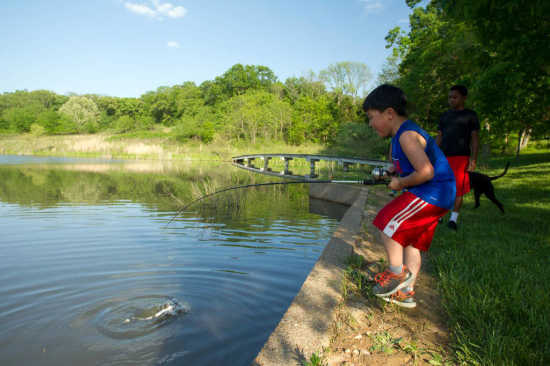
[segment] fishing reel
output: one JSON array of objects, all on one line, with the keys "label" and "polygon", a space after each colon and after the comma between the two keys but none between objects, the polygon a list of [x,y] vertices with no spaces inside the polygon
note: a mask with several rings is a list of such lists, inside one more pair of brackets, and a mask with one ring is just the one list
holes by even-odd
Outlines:
[{"label": "fishing reel", "polygon": [[384,168],[380,167],[376,167],[372,170],[371,174],[374,180],[377,181],[387,180],[393,175],[389,171]]}]

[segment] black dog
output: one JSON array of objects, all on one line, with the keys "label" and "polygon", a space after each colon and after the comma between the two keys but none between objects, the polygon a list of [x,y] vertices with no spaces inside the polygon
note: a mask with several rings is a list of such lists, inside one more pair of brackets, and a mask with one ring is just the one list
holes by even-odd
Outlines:
[{"label": "black dog", "polygon": [[475,207],[473,208],[478,208],[480,205],[480,196],[484,194],[499,208],[502,213],[505,213],[502,205],[495,196],[492,180],[498,179],[506,174],[510,164],[509,161],[506,165],[504,172],[497,176],[490,177],[484,174],[475,172],[469,172],[470,184],[471,190],[472,188],[474,192],[475,202]]}]

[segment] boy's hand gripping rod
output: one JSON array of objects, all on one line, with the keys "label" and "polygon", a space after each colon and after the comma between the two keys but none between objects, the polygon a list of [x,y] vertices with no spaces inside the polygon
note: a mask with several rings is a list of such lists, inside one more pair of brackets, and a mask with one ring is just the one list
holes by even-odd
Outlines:
[{"label": "boy's hand gripping rod", "polygon": [[303,184],[309,184],[322,183],[326,184],[330,183],[341,184],[351,184],[374,185],[387,185],[389,182],[388,178],[392,175],[386,169],[377,167],[372,170],[370,179],[358,180],[314,180],[308,179],[293,181],[275,182],[271,182],[233,186],[224,188],[209,194],[204,195],[192,201],[180,208],[176,214],[167,224],[167,226],[189,207],[198,202],[215,195],[232,190],[274,185]]}]

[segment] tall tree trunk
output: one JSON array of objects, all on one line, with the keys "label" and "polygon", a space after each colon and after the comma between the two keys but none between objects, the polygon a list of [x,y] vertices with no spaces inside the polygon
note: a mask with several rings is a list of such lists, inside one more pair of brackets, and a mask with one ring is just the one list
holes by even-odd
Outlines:
[{"label": "tall tree trunk", "polygon": [[516,157],[520,156],[520,151],[527,146],[530,136],[531,132],[531,128],[527,127],[521,130],[518,134],[518,139],[516,153]]},{"label": "tall tree trunk", "polygon": [[522,149],[526,148],[530,139],[532,128],[528,127],[523,131],[522,135],[521,144],[521,149]]},{"label": "tall tree trunk", "polygon": [[507,145],[508,147],[509,139],[509,134],[507,133],[505,133],[504,138],[504,145],[502,146],[501,153],[504,153],[506,150]]},{"label": "tall tree trunk", "polygon": [[516,157],[519,157],[521,148],[521,143],[523,132],[523,128],[518,134],[518,138],[516,152]]}]

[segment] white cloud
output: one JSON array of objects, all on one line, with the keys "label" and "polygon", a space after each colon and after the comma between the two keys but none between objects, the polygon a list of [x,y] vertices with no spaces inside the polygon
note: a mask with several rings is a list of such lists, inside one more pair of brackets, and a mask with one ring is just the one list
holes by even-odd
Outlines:
[{"label": "white cloud", "polygon": [[170,3],[161,3],[160,0],[151,0],[152,6],[142,4],[138,4],[129,2],[125,2],[124,4],[127,9],[135,13],[140,15],[144,15],[159,19],[161,20],[165,17],[174,18],[172,19],[180,18],[184,17],[188,11],[182,6],[177,6]]},{"label": "white cloud", "polygon": [[167,44],[168,47],[171,48],[180,48],[180,43],[176,41],[168,41]]},{"label": "white cloud", "polygon": [[146,5],[136,4],[127,2],[124,4],[127,9],[133,12],[141,15],[145,15],[153,17],[156,15],[156,12],[147,6]]},{"label": "white cloud", "polygon": [[381,1],[379,0],[360,0],[361,4],[362,2],[366,13],[369,14],[376,13],[382,10],[383,6]]}]

